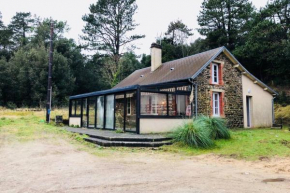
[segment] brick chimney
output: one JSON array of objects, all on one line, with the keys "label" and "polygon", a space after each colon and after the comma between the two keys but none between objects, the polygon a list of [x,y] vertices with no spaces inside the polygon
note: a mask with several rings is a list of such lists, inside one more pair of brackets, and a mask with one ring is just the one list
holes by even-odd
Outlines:
[{"label": "brick chimney", "polygon": [[159,68],[162,64],[162,49],[161,45],[154,43],[152,43],[151,46],[151,72],[152,72]]}]

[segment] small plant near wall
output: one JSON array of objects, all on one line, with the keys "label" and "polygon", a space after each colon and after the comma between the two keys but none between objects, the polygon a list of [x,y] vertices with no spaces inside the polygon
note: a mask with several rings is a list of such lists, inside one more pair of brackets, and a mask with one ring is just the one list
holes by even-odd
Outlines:
[{"label": "small plant near wall", "polygon": [[214,146],[214,140],[219,139],[230,139],[231,137],[230,133],[227,127],[226,126],[226,122],[224,119],[212,117],[205,116],[201,116],[196,119],[179,127],[171,134],[170,133],[170,137],[172,137],[174,142],[178,142],[195,148],[209,148]]},{"label": "small plant near wall", "polygon": [[123,129],[116,129],[116,133],[124,133]]}]

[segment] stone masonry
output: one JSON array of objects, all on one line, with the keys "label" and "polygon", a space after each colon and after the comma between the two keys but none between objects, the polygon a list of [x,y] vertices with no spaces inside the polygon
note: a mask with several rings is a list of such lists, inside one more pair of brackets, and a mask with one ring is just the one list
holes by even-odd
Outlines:
[{"label": "stone masonry", "polygon": [[238,128],[243,127],[243,104],[242,81],[242,75],[240,71],[233,67],[235,65],[222,53],[214,60],[217,61],[223,62],[222,75],[223,84],[219,85],[212,84],[210,83],[211,75],[211,64],[197,77],[195,81],[198,85],[198,114],[208,115],[212,115],[212,107],[211,100],[212,96],[212,91],[218,90],[222,92],[223,102],[223,116],[228,122],[228,126],[231,128]]}]

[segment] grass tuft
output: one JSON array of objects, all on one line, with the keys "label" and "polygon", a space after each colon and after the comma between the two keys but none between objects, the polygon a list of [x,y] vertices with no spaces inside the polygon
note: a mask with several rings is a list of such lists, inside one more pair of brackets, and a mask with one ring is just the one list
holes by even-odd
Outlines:
[{"label": "grass tuft", "polygon": [[189,122],[191,123],[186,123],[182,126],[181,126],[171,134],[170,133],[170,137],[172,137],[175,143],[176,142],[180,142],[191,147],[200,148],[209,148],[213,146],[214,144],[210,137],[209,130],[205,129],[204,129],[194,122]]},{"label": "grass tuft", "polygon": [[206,130],[208,129],[210,133],[210,137],[215,140],[218,139],[230,139],[231,137],[230,133],[226,125],[226,120],[218,117],[200,116],[194,122],[200,127],[204,130]]}]

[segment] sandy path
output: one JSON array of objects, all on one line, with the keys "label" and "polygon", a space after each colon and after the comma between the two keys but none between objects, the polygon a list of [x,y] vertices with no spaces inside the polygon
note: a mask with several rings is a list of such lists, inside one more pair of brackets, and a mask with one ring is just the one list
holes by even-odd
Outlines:
[{"label": "sandy path", "polygon": [[[0,192],[14,193],[15,192],[23,193],[44,192],[111,192],[180,192],[205,193],[253,193],[257,192],[262,193],[274,192],[281,193],[290,193],[290,173],[286,172],[279,174],[271,170],[260,169],[251,165],[238,161],[231,161],[221,158],[218,161],[211,156],[189,157],[184,157],[172,154],[148,153],[127,153],[121,154],[116,151],[116,155],[104,157],[98,157],[82,151],[78,151],[75,146],[71,145],[64,141],[58,144],[47,141],[35,141],[33,142],[10,145],[0,146]],[[279,182],[265,183],[261,181],[269,178],[285,178],[287,181]]]}]

